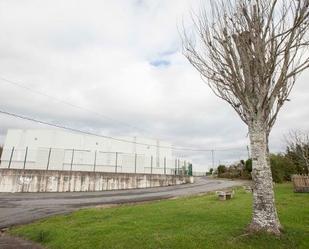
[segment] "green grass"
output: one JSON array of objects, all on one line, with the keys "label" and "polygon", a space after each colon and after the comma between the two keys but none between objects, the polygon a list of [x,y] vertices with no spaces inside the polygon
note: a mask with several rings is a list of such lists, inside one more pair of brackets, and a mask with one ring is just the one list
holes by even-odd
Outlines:
[{"label": "green grass", "polygon": [[48,248],[58,249],[67,248],[74,249],[121,248],[125,249],[136,248],[146,249],[151,248],[195,248],[214,248],[218,249],[225,248],[258,248],[269,249],[284,248],[288,249],[299,248],[309,248],[309,194],[294,194],[290,184],[281,184],[276,186],[276,200],[280,218],[285,230],[280,238],[265,234],[251,235],[244,235],[244,229],[250,221],[252,196],[241,189],[237,189],[235,198],[225,202],[218,201],[214,194],[172,200],[168,200],[138,205],[126,205],[114,208],[100,209],[86,209],[67,215],[57,216],[12,229],[9,233],[39,242]]}]

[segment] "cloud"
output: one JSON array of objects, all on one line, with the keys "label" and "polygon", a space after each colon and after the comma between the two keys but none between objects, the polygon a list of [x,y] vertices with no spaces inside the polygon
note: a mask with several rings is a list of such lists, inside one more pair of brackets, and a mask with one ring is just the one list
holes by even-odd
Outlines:
[{"label": "cloud", "polygon": [[[0,80],[0,105],[3,109],[84,130],[111,135],[136,135],[162,139],[172,142],[175,146],[205,148],[233,148],[235,151],[216,151],[215,156],[215,163],[228,163],[247,156],[246,146],[248,141],[246,127],[230,106],[216,97],[181,53],[181,43],[178,31],[179,24],[188,14],[191,8],[199,4],[200,0],[146,0],[142,1],[130,0],[123,1],[105,0],[67,0],[25,1],[11,0],[0,2],[0,28],[2,32],[0,43],[0,76],[10,79],[32,89],[55,97],[51,98],[33,93]],[[271,135],[270,143],[273,151],[284,150],[283,135],[293,128],[303,129],[309,126],[308,87],[306,83],[309,76],[307,72],[299,78],[291,97],[291,102],[286,104],[279,116],[278,121]],[[44,128],[44,126],[0,115],[0,144],[3,141],[7,128]],[[203,170],[212,165],[211,152],[192,152],[176,151],[176,155],[190,157],[196,166],[196,170]],[[56,97],[83,108],[77,108],[56,100]]]}]

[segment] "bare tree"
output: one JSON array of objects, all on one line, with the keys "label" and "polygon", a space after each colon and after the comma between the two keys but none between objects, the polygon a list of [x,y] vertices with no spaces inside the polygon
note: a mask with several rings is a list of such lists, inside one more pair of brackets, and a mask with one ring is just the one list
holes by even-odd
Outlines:
[{"label": "bare tree", "polygon": [[[208,84],[216,95],[229,103],[248,126],[253,164],[252,176],[254,181],[253,192],[253,213],[249,231],[255,231],[263,230],[271,233],[280,234],[280,224],[275,205],[272,178],[269,159],[268,142],[269,134],[275,122],[280,109],[286,101],[298,75],[309,67],[308,42],[307,38],[309,9],[309,0],[209,0],[209,5],[202,7],[198,13],[192,13],[193,28],[191,34],[184,27],[183,36],[183,53],[192,65],[198,70],[202,77]],[[210,6],[211,10],[206,8]]]},{"label": "bare tree", "polygon": [[306,167],[305,168],[308,174],[309,172],[309,132],[301,131],[297,131],[293,130],[295,131],[290,131],[288,136],[286,137],[287,147],[288,151],[293,153],[301,163],[302,167]]}]

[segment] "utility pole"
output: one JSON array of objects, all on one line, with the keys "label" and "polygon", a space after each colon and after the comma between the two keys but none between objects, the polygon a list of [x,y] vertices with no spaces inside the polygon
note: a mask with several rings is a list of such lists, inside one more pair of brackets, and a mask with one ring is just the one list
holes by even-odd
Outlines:
[{"label": "utility pole", "polygon": [[212,158],[212,167],[214,170],[214,150],[211,150]]},{"label": "utility pole", "polygon": [[26,167],[26,164],[28,151],[28,147],[26,147],[25,155],[24,160],[23,169],[27,168]]},{"label": "utility pole", "polygon": [[47,165],[46,170],[50,169],[49,168],[50,161],[51,153],[52,148],[49,148],[48,157]]},{"label": "utility pole", "polygon": [[96,165],[97,157],[97,150],[95,150],[94,159],[94,164],[93,171],[95,172]]},{"label": "utility pole", "polygon": [[248,158],[249,160],[251,158],[250,153],[249,146],[247,144],[247,148]]}]

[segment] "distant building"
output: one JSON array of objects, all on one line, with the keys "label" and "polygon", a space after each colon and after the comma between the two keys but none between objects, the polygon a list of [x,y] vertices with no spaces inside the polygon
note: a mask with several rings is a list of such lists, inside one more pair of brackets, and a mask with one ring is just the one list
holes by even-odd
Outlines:
[{"label": "distant building", "polygon": [[[148,156],[152,155],[156,157],[172,157],[172,153],[171,144],[163,141],[145,138],[135,137],[117,137],[117,139],[129,141],[132,142],[124,142],[98,136],[70,132],[61,130],[35,129],[28,129],[24,130],[16,129],[9,129],[4,144],[4,149],[9,149],[13,147],[17,149],[25,149],[27,146],[29,149],[50,148],[69,149],[98,151],[132,153],[143,154]],[[142,144],[148,144],[151,146],[140,145]]]},{"label": "distant building", "polygon": [[[170,143],[152,139],[136,137],[117,137],[118,140],[106,138],[100,136],[88,135],[60,130],[36,129],[28,129],[24,130],[18,129],[9,129],[5,140],[1,162],[1,167],[10,167],[20,168],[25,167],[24,160],[26,157],[26,168],[41,169],[47,168],[61,170],[90,170],[94,169],[102,171],[134,172],[149,173],[151,170],[163,173],[165,166],[165,171],[171,173],[178,167],[185,166],[179,164],[179,160],[173,157]],[[124,140],[131,142],[119,141]],[[116,164],[118,168],[114,168]]]}]

